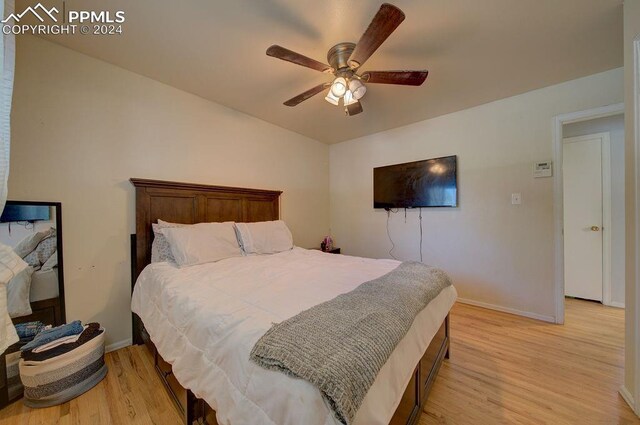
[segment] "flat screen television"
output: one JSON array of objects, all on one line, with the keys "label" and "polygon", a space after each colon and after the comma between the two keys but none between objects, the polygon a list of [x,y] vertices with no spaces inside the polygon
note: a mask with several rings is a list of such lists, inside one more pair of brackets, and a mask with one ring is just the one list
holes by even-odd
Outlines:
[{"label": "flat screen television", "polygon": [[374,208],[386,208],[453,207],[457,207],[457,156],[452,156],[438,158],[374,168],[373,173],[374,199]]},{"label": "flat screen television", "polygon": [[30,222],[50,219],[50,213],[49,206],[31,205],[17,205],[7,204],[5,207],[0,218],[0,222],[19,222],[21,221]]}]

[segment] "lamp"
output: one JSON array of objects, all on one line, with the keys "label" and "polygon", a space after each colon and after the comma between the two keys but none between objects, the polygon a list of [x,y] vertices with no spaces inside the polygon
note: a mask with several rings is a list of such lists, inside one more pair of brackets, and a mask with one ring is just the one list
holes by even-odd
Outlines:
[{"label": "lamp", "polygon": [[333,82],[330,89],[325,98],[326,101],[334,105],[339,106],[340,98],[343,98],[343,102],[345,107],[356,103],[363,97],[366,92],[366,87],[362,82],[356,79],[341,77],[336,77]]},{"label": "lamp", "polygon": [[342,77],[337,77],[332,84],[331,88],[331,92],[334,96],[338,98],[343,96],[345,93],[347,89],[347,83],[346,79]]},{"label": "lamp", "polygon": [[357,100],[358,100],[363,97],[366,92],[366,86],[360,81],[356,79],[351,79],[349,82],[349,89],[352,93],[353,97]]},{"label": "lamp", "polygon": [[344,106],[348,106],[357,102],[351,90],[347,90],[345,94],[343,99],[344,103]]},{"label": "lamp", "polygon": [[339,97],[335,96],[332,91],[333,90],[330,90],[325,98],[326,101],[334,105],[338,106],[339,104]]}]

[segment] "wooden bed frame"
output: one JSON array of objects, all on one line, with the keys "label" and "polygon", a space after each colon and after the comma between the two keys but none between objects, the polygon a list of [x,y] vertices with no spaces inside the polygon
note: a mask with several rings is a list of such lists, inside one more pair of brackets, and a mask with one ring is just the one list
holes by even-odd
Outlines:
[{"label": "wooden bed frame", "polygon": [[[279,199],[282,191],[274,191],[203,185],[131,178],[136,190],[136,233],[131,236],[132,264],[132,292],[140,272],[150,263],[153,234],[151,224],[160,219],[171,222],[191,224],[202,222],[220,222],[225,221],[248,222],[275,220],[279,219]],[[390,425],[412,425],[416,424],[442,362],[449,354],[449,316],[447,316],[416,367]],[[183,413],[186,425],[199,424],[216,425],[215,412],[203,400],[196,398],[190,390],[182,388],[172,373],[171,365],[161,358],[137,314],[133,314],[133,343],[146,345],[154,358],[155,368],[162,381],[178,408]]]}]

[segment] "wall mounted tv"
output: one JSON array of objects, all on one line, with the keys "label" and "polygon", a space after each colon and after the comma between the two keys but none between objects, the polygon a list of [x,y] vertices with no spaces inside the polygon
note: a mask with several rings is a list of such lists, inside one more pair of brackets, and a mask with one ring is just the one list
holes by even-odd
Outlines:
[{"label": "wall mounted tv", "polygon": [[443,207],[457,207],[457,156],[451,156],[438,158],[374,168],[373,172],[374,200],[374,208],[383,208],[387,209],[396,208]]},{"label": "wall mounted tv", "polygon": [[5,207],[0,218],[0,222],[18,222],[22,221],[27,222],[31,222],[43,220],[50,220],[50,213],[49,206],[29,205],[21,205],[7,204]]}]

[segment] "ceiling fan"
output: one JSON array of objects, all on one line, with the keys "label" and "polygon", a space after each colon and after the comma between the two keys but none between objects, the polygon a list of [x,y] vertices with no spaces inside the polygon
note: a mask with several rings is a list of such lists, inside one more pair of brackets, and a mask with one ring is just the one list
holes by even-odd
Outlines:
[{"label": "ceiling fan", "polygon": [[286,101],[284,105],[293,107],[328,88],[328,93],[325,98],[329,103],[339,106],[341,98],[345,109],[345,113],[349,116],[355,115],[364,111],[360,101],[367,89],[365,83],[419,86],[423,84],[429,72],[425,70],[413,71],[370,71],[360,72],[360,68],[365,62],[391,34],[405,18],[405,14],[397,7],[387,3],[383,3],[357,44],[349,42],[338,43],[329,50],[327,56],[328,65],[282,47],[277,45],[273,45],[267,49],[266,54],[270,56],[336,76],[333,81],[324,83],[310,89]]}]

